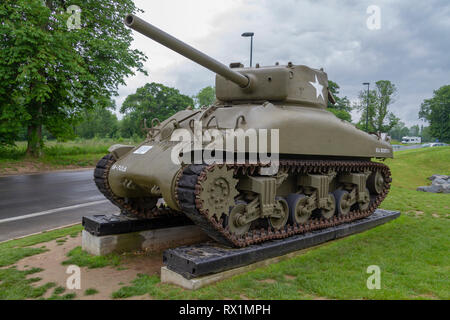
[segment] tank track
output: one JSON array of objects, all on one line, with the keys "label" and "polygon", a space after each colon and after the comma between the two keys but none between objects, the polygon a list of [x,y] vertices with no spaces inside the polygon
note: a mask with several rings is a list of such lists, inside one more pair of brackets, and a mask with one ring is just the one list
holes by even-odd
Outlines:
[{"label": "tank track", "polygon": [[109,200],[121,210],[122,214],[133,216],[145,219],[148,219],[165,216],[169,219],[173,217],[182,215],[183,214],[168,207],[158,207],[153,205],[154,199],[150,198],[132,199],[128,199],[115,196],[109,186],[108,181],[108,174],[110,169],[116,160],[112,154],[109,154],[105,156],[98,162],[94,171],[94,181],[100,192]]},{"label": "tank track", "polygon": [[[212,238],[219,242],[228,246],[243,247],[275,239],[282,239],[293,235],[330,227],[364,218],[372,214],[387,195],[392,181],[390,170],[386,165],[369,161],[351,160],[347,161],[325,160],[280,160],[280,170],[291,174],[326,173],[333,169],[336,173],[351,172],[362,172],[366,170],[378,170],[384,176],[384,189],[377,195],[371,195],[371,201],[367,210],[353,210],[346,216],[334,216],[328,219],[322,218],[313,218],[302,224],[287,224],[282,230],[275,230],[271,227],[251,230],[242,236],[233,235],[223,225],[223,217],[219,221],[214,215],[210,218],[202,207],[202,203],[199,198],[199,194],[202,190],[199,182],[206,178],[206,173],[215,165],[190,165],[184,168],[177,181],[177,200],[182,210],[195,224],[199,226]],[[226,165],[230,169],[234,169],[234,175],[241,173],[250,175],[256,173],[260,165],[244,164]]]}]

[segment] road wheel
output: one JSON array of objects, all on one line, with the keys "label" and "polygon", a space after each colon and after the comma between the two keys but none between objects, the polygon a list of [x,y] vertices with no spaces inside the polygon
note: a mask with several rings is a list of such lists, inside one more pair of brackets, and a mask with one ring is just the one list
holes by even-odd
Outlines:
[{"label": "road wheel", "polygon": [[350,200],[351,202],[351,197],[348,191],[344,190],[335,190],[334,194],[336,201],[336,211],[337,215],[345,216],[349,214],[350,213],[351,205]]},{"label": "road wheel", "polygon": [[276,197],[277,203],[278,211],[281,216],[282,217],[270,217],[269,220],[270,225],[275,229],[278,230],[284,227],[286,224],[288,220],[289,216],[289,207],[287,202],[284,198],[280,197]]},{"label": "road wheel", "polygon": [[306,223],[310,217],[313,211],[308,210],[307,207],[308,197],[303,194],[289,194],[286,199],[289,207],[289,221],[292,225],[294,223],[301,224]]},{"label": "road wheel", "polygon": [[363,211],[367,210],[369,208],[370,202],[370,192],[368,188],[366,188],[366,194],[363,201],[362,201],[358,203],[358,208]]},{"label": "road wheel", "polygon": [[375,171],[377,172],[371,174],[367,180],[367,185],[370,191],[371,192],[375,194],[379,194],[383,191],[384,187],[384,180],[383,175],[379,172],[381,171]]},{"label": "road wheel", "polygon": [[328,219],[330,219],[335,214],[336,206],[336,202],[333,193],[329,193],[327,200],[327,207],[325,208],[321,208],[320,210],[320,214],[323,218]]},{"label": "road wheel", "polygon": [[235,206],[231,208],[229,213],[224,219],[224,226],[226,229],[227,227],[231,234],[239,236],[247,233],[251,225],[251,222],[245,224],[241,222],[245,214],[245,209],[247,204],[243,201],[237,201]]}]

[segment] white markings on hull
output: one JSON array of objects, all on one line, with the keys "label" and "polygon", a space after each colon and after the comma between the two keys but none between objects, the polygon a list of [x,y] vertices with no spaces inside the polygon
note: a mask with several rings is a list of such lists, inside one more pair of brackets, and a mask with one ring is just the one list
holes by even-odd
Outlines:
[{"label": "white markings on hull", "polygon": [[126,166],[114,164],[111,168],[112,170],[116,170],[122,172],[126,173],[125,172],[127,171],[127,167]]},{"label": "white markings on hull", "polygon": [[144,146],[146,145],[139,147],[138,149],[133,152],[133,154],[144,154],[153,148],[153,146]]}]

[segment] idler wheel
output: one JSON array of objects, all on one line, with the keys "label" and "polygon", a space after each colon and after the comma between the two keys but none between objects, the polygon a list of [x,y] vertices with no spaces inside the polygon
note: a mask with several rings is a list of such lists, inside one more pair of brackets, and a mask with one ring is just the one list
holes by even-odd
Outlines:
[{"label": "idler wheel", "polygon": [[380,194],[383,190],[385,182],[383,176],[380,172],[381,171],[375,171],[377,172],[371,174],[367,180],[367,187],[369,188],[370,192],[377,194]]},{"label": "idler wheel", "polygon": [[327,219],[331,218],[335,214],[336,206],[335,195],[334,197],[333,193],[329,193],[327,200],[327,207],[325,208],[321,208],[320,210],[320,214],[323,218]]},{"label": "idler wheel", "polygon": [[287,202],[284,198],[278,197],[275,199],[277,200],[277,204],[276,209],[275,209],[280,217],[269,217],[269,221],[271,226],[275,229],[278,230],[284,227],[286,224],[288,220],[289,216],[289,207]]},{"label": "idler wheel", "polygon": [[289,221],[292,225],[292,223],[302,224],[306,222],[311,217],[312,211],[307,208],[308,202],[308,198],[303,194],[289,194],[286,199],[289,207]]},{"label": "idler wheel", "polygon": [[336,211],[337,215],[340,215],[345,216],[349,214],[351,209],[351,205],[350,200],[351,202],[351,197],[348,191],[344,190],[337,190],[334,192],[334,196],[336,200]]},{"label": "idler wheel", "polygon": [[251,222],[247,223],[243,223],[245,216],[245,209],[247,204],[242,201],[238,201],[236,205],[231,209],[229,214],[225,218],[224,223],[224,227],[227,228],[227,226],[230,233],[239,236],[247,233],[251,225]]}]

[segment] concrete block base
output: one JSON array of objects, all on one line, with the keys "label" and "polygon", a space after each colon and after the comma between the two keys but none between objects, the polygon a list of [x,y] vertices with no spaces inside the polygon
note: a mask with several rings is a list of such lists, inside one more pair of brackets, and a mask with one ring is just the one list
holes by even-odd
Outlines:
[{"label": "concrete block base", "polygon": [[157,252],[179,246],[189,245],[205,241],[209,239],[199,227],[192,225],[158,229],[120,234],[100,236],[95,236],[84,230],[82,232],[82,249],[93,255],[105,255],[111,253],[120,253],[141,250],[148,250]]},{"label": "concrete block base", "polygon": [[329,228],[292,236],[282,240],[274,240],[242,248],[225,248],[211,242],[195,245],[170,249],[164,252],[164,262],[166,266],[161,269],[161,282],[172,283],[187,289],[194,290],[204,286],[245,272],[290,258],[301,254],[307,250],[337,239],[368,230],[393,220],[400,216],[400,212],[379,209],[368,217]]},{"label": "concrete block base", "polygon": [[[311,247],[311,248],[299,250],[288,254],[260,261],[244,266],[208,275],[190,279],[185,278],[183,275],[169,269],[165,266],[161,268],[161,273],[160,277],[162,283],[170,283],[189,290],[195,290],[210,284],[230,278],[236,275],[248,272],[258,268],[262,267],[298,256],[315,247]],[[318,245],[317,247],[322,245]]]}]

